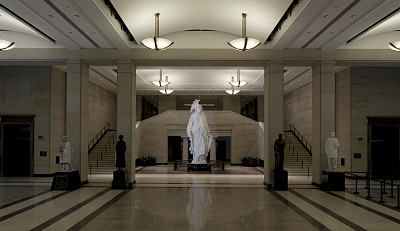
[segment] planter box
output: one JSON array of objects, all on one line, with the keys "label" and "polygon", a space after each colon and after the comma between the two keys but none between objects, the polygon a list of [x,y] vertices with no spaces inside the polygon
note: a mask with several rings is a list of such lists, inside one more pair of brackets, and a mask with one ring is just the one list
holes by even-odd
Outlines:
[{"label": "planter box", "polygon": [[242,165],[248,167],[257,167],[258,166],[256,161],[242,161]]}]

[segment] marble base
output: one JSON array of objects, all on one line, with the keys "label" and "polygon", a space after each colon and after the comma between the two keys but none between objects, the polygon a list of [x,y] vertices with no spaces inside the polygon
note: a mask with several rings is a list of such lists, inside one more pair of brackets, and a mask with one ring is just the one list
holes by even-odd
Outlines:
[{"label": "marble base", "polygon": [[113,179],[111,188],[114,189],[126,189],[127,187],[127,183],[126,179],[127,171],[113,171]]},{"label": "marble base", "polygon": [[211,174],[211,165],[210,163],[202,164],[196,164],[188,163],[187,168],[187,172],[194,171],[206,171],[208,170]]},{"label": "marble base", "polygon": [[322,183],[320,187],[320,189],[324,190],[335,191],[344,191],[345,189],[345,173],[337,170],[335,170],[331,169],[333,170],[328,170],[322,171]]},{"label": "marble base", "polygon": [[77,189],[81,187],[82,183],[81,185],[80,175],[78,170],[59,170],[54,174],[53,179],[51,190],[67,190],[72,191]]},{"label": "marble base", "polygon": [[288,189],[288,172],[285,170],[273,170],[274,183],[273,188],[274,190],[279,191],[287,191]]}]

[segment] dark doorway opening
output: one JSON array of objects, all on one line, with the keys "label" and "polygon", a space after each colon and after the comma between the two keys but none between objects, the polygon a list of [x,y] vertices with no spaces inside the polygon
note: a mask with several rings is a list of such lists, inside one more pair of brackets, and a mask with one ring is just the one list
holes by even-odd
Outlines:
[{"label": "dark doorway opening", "polygon": [[183,142],[181,137],[179,136],[168,136],[168,160],[171,161],[182,160],[182,147]]},{"label": "dark doorway opening", "polygon": [[216,138],[216,160],[225,161],[227,161],[231,159],[231,137],[229,136],[220,136]]},{"label": "dark doorway opening", "polygon": [[371,126],[371,137],[370,141],[371,147],[371,167],[372,177],[374,178],[399,179],[399,126]]},{"label": "dark doorway opening", "polygon": [[31,176],[32,162],[32,124],[25,124],[3,123],[2,126],[2,176]]}]

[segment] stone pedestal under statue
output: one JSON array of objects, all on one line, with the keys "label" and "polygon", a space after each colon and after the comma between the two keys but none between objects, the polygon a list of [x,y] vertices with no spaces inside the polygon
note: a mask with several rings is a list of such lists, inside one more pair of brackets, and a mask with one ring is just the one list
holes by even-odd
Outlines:
[{"label": "stone pedestal under statue", "polygon": [[210,163],[202,164],[196,164],[188,163],[187,168],[187,172],[194,171],[209,171],[211,174],[211,165]]},{"label": "stone pedestal under statue", "polygon": [[68,190],[70,191],[75,190],[81,187],[81,183],[79,171],[77,170],[59,170],[54,174],[52,183],[51,190]]},{"label": "stone pedestal under statue", "polygon": [[322,181],[321,188],[322,190],[337,191],[344,191],[345,189],[345,173],[337,170],[324,170],[326,171],[322,171]]},{"label": "stone pedestal under statue", "polygon": [[127,171],[113,171],[113,178],[112,185],[112,189],[126,189],[127,187],[127,183],[126,178],[127,180],[126,174],[127,176]]},{"label": "stone pedestal under statue", "polygon": [[288,172],[285,170],[278,170],[274,169],[273,172],[274,182],[273,189],[277,191],[287,191],[288,189]]}]

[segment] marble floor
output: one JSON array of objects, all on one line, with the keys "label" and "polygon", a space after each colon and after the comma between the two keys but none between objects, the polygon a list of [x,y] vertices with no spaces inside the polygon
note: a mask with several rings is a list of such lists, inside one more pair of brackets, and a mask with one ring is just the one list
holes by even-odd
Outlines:
[{"label": "marble floor", "polygon": [[[312,177],[289,177],[289,191],[274,191],[266,189],[263,184],[263,175],[237,175],[191,174],[174,175],[166,174],[136,174],[136,186],[130,190],[110,190],[111,175],[91,175],[89,179],[90,183],[75,191],[49,191],[52,178],[0,178],[0,230],[96,230],[207,230],[297,230],[400,230],[400,211],[353,194],[352,191],[338,192],[321,191],[310,184]],[[352,181],[348,181],[348,188],[353,187]]]}]

